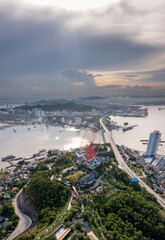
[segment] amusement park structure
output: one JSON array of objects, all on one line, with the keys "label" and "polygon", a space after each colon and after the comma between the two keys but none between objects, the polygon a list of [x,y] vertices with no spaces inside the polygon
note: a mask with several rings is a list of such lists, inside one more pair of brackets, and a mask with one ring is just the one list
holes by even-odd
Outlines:
[{"label": "amusement park structure", "polygon": [[82,156],[84,159],[86,164],[91,161],[95,159],[97,156],[97,154],[99,151],[100,146],[101,142],[101,135],[99,130],[94,126],[93,126],[88,129],[87,130],[82,138],[81,145],[81,150]]}]

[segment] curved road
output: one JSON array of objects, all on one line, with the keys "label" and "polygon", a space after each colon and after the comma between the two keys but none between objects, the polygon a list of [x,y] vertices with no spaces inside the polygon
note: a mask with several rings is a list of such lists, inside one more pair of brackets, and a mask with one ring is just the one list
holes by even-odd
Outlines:
[{"label": "curved road", "polygon": [[103,122],[103,118],[105,118],[103,117],[101,118],[100,119],[100,123],[102,127],[106,133],[108,137],[110,143],[116,159],[118,163],[118,167],[122,169],[132,178],[137,178],[139,182],[139,184],[143,187],[145,187],[148,192],[154,195],[159,203],[165,208],[165,202],[163,198],[162,198],[152,189],[138,176],[130,169],[122,157],[112,137],[110,132],[107,128]]},{"label": "curved road", "polygon": [[19,209],[17,204],[18,198],[22,191],[22,188],[17,195],[13,198],[13,203],[15,210],[16,214],[18,215],[20,219],[18,224],[16,228],[13,232],[7,239],[8,240],[12,240],[17,238],[20,234],[24,232],[31,226],[32,222],[32,220],[26,215],[22,213],[21,212]]},{"label": "curved road", "polygon": [[69,192],[71,192],[71,196],[68,204],[67,210],[70,210],[72,205],[71,204],[73,197],[74,194],[72,190]]}]

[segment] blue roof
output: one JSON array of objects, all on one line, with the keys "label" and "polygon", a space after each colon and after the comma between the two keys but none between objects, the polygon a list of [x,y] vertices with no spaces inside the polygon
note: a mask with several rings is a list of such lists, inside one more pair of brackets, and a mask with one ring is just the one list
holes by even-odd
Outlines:
[{"label": "blue roof", "polygon": [[133,178],[132,177],[131,182],[137,182],[139,180],[137,178]]}]

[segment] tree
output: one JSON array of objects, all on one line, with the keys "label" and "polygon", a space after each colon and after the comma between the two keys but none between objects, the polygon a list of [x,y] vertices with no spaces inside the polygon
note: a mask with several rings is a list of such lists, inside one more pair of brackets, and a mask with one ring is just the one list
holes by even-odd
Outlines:
[{"label": "tree", "polygon": [[51,235],[45,238],[45,240],[57,240],[56,236],[53,234],[51,234]]},{"label": "tree", "polygon": [[[152,200],[152,196],[141,188],[136,192],[130,187],[125,186],[125,190],[117,194],[104,197],[104,202],[100,196],[95,195],[94,200],[93,206],[97,209],[100,215],[101,221],[105,228],[104,233],[106,235],[106,239],[108,240],[115,239],[113,240],[123,239],[121,240],[128,239],[136,240],[149,239],[160,240],[165,239],[165,222],[159,215],[159,209],[157,205],[152,201],[156,199],[154,197]],[[90,223],[98,229],[97,223],[100,221],[94,221],[99,218],[97,216],[93,217],[93,213],[87,207],[84,213],[84,217],[88,218],[89,223]]]},{"label": "tree", "polygon": [[7,231],[3,228],[1,231],[2,236],[5,236],[6,232]]},{"label": "tree", "polygon": [[44,162],[40,162],[38,165],[37,169],[38,171],[42,171],[49,170],[49,169],[45,163]]},{"label": "tree", "polygon": [[7,230],[11,230],[13,225],[14,225],[12,221],[8,221],[6,225]]},{"label": "tree", "polygon": [[21,235],[18,239],[19,240],[31,240],[35,239],[35,235],[33,234],[25,234]]}]

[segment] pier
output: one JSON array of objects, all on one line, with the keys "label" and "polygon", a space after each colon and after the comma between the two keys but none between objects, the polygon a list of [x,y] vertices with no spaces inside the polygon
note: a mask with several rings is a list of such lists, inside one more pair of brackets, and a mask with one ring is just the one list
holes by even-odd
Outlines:
[{"label": "pier", "polygon": [[139,125],[131,125],[133,126],[123,127],[123,131],[127,131],[132,129],[137,126]]},{"label": "pier", "polygon": [[0,130],[5,130],[7,128],[13,127],[15,125],[11,124],[6,124],[8,125],[0,126]]}]

